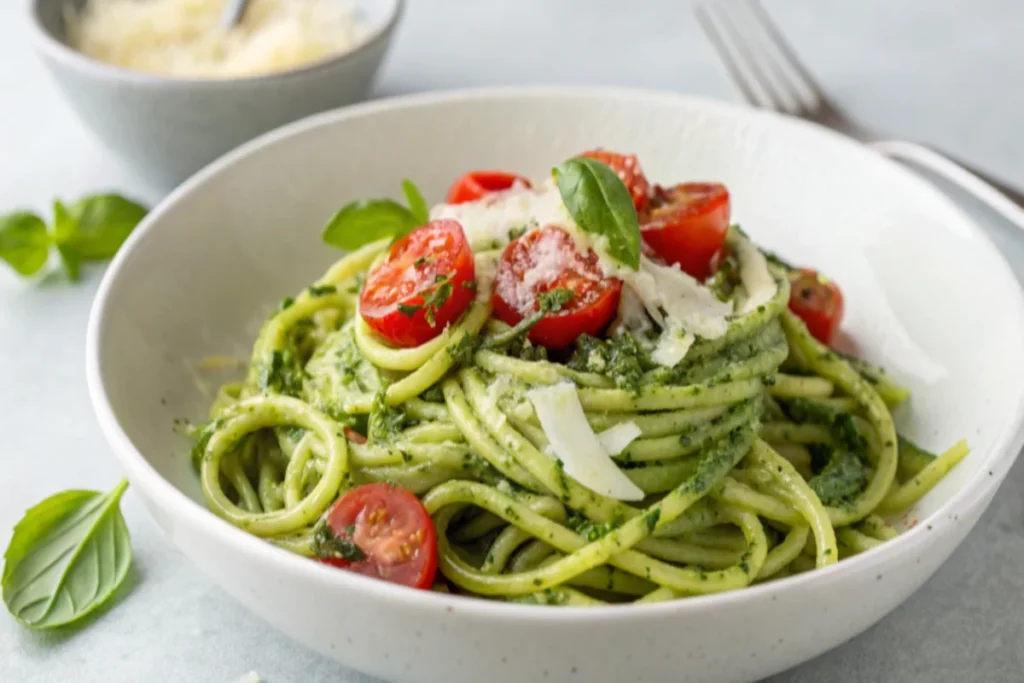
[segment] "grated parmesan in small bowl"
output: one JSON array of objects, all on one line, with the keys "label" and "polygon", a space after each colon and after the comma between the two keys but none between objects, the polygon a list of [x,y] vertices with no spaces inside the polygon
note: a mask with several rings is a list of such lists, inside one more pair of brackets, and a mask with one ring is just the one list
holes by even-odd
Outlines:
[{"label": "grated parmesan in small bowl", "polygon": [[356,48],[370,36],[371,28],[358,13],[354,5],[344,0],[252,0],[238,26],[226,29],[221,26],[221,15],[227,0],[89,0],[81,10],[70,5],[65,8],[65,22],[68,42],[73,48],[94,59],[117,66],[171,76],[195,78],[230,78],[265,74],[297,68]]},{"label": "grated parmesan in small bowl", "polygon": [[36,48],[70,104],[108,148],[135,167],[151,187],[165,192],[233,148],[273,129],[308,116],[363,100],[370,90],[403,13],[405,0],[251,0],[239,26],[224,30],[220,22],[227,0],[31,0],[30,15]]}]

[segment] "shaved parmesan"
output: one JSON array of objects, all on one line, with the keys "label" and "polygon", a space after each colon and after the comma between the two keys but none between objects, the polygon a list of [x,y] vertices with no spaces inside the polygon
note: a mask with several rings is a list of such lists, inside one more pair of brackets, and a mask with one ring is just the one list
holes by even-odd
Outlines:
[{"label": "shaved parmesan", "polygon": [[749,240],[742,238],[738,240],[737,253],[740,262],[739,267],[740,280],[746,295],[744,300],[738,305],[737,312],[741,314],[749,313],[767,302],[776,294],[777,284],[769,270],[767,261],[762,252]]},{"label": "shaved parmesan", "polygon": [[597,434],[597,437],[602,447],[608,455],[612,456],[619,455],[631,442],[640,437],[642,433],[638,425],[634,421],[630,421],[617,424]]},{"label": "shaved parmesan", "polygon": [[695,340],[694,335],[684,332],[674,321],[667,321],[668,326],[659,337],[655,347],[651,354],[651,358],[654,362],[666,367],[673,367],[683,360]]},{"label": "shaved parmesan", "polygon": [[644,303],[633,289],[625,286],[621,291],[617,315],[611,326],[612,331],[616,334],[624,332],[629,332],[635,335],[642,335],[654,327],[650,318],[647,314]]},{"label": "shaved parmesan", "polygon": [[619,500],[635,501],[643,499],[644,494],[616,465],[587,421],[575,387],[568,382],[534,389],[527,393],[555,456],[562,461],[565,472],[582,485],[594,491]]},{"label": "shaved parmesan", "polygon": [[477,254],[475,257],[475,280],[477,300],[483,302],[490,301],[492,293],[492,289],[497,270],[497,259],[494,254]]},{"label": "shaved parmesan", "polygon": [[563,203],[557,187],[550,179],[534,189],[519,185],[504,191],[489,194],[476,201],[457,204],[441,204],[431,208],[430,219],[454,219],[461,224],[468,240],[475,250],[500,248],[510,241],[509,232],[552,225],[576,232],[576,225]]},{"label": "shaved parmesan", "polygon": [[680,330],[705,338],[712,339],[722,336],[727,328],[727,317],[732,311],[731,304],[719,300],[711,290],[703,286],[699,282],[676,266],[661,265],[645,257],[641,257],[640,268],[637,272],[625,273],[621,276],[627,285],[635,290],[643,301],[649,314],[664,327],[669,327],[665,322],[666,318],[677,323]]}]

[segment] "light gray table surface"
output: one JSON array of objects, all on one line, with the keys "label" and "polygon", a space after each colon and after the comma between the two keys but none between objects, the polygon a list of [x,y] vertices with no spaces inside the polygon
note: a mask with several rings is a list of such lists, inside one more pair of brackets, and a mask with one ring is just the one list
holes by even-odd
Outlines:
[{"label": "light gray table surface", "polygon": [[[1024,185],[1024,39],[1024,4],[1017,0],[920,0],[916,2],[801,0],[768,4],[801,52],[845,107],[871,125],[939,145]],[[675,0],[413,0],[375,94],[381,96],[436,89],[499,84],[612,84],[685,91],[727,98],[732,94],[686,3]],[[243,609],[211,583],[171,546],[131,491],[122,506],[133,537],[137,581],[127,598],[84,630],[69,635],[35,634],[0,614],[0,682],[100,682],[227,683],[254,669],[269,683],[372,682],[294,644]],[[1024,682],[1024,459],[1016,465],[982,521],[936,576],[894,613],[856,639],[796,669],[771,678],[771,683]],[[121,475],[90,411],[84,375],[84,336],[89,307],[103,269],[93,267],[76,287],[58,279],[26,286],[0,267],[0,546],[24,508],[63,488],[109,488]],[[109,187],[153,202],[160,197],[102,149],[74,117],[31,52],[25,18],[26,0],[0,1],[0,211],[25,206],[45,211],[51,201]],[[1024,234],[975,212],[1022,279],[1024,275]]]}]

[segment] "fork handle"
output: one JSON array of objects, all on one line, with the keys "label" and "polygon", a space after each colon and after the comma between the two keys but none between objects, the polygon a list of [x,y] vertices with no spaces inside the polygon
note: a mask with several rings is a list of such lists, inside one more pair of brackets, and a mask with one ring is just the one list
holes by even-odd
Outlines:
[{"label": "fork handle", "polygon": [[907,141],[892,140],[869,143],[872,147],[889,157],[908,162],[934,172],[956,185],[984,203],[1014,225],[1024,230],[1024,193],[969,166],[931,148]]}]

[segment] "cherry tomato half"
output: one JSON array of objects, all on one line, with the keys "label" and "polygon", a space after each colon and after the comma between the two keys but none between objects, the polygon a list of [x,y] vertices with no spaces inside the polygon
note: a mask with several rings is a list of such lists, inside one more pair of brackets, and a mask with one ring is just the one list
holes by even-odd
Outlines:
[{"label": "cherry tomato half", "polygon": [[791,295],[789,302],[789,309],[803,320],[814,337],[823,343],[830,344],[834,338],[840,326],[844,310],[844,299],[841,291],[835,282],[812,269],[799,269],[790,272]]},{"label": "cherry tomato half", "polygon": [[456,180],[449,189],[446,201],[450,204],[458,204],[478,200],[490,193],[510,189],[518,181],[527,187],[531,187],[530,181],[526,178],[516,174],[499,171],[490,171],[482,170],[467,173]]},{"label": "cherry tomato half", "polygon": [[497,269],[492,300],[496,316],[511,326],[540,310],[541,295],[556,289],[568,289],[571,297],[561,304],[560,309],[549,312],[531,328],[528,337],[534,343],[553,349],[566,348],[582,334],[598,335],[616,313],[622,285],[620,280],[605,277],[593,251],[581,255],[569,234],[557,227],[549,226],[528,233],[507,245],[503,252]]},{"label": "cherry tomato half", "polygon": [[396,241],[390,248],[387,258],[369,273],[360,297],[359,310],[366,323],[389,343],[401,347],[414,347],[432,339],[442,332],[448,324],[458,319],[474,298],[475,265],[471,249],[460,224],[453,220],[436,220],[418,228]]},{"label": "cherry tomato half", "polygon": [[427,589],[432,585],[437,567],[437,548],[435,528],[428,513],[418,498],[409,490],[387,483],[373,483],[354,488],[341,497],[326,514],[327,526],[337,539],[350,542],[364,558],[359,559],[321,558],[322,562],[368,576],[411,587]]},{"label": "cherry tomato half", "polygon": [[730,210],[729,194],[725,186],[717,183],[684,183],[668,188],[656,188],[647,211],[640,218],[641,234],[644,240],[661,258],[670,263],[677,264],[686,272],[699,280],[704,280],[712,271],[710,262],[722,246],[729,226]]},{"label": "cherry tomato half", "polygon": [[585,152],[579,156],[595,159],[607,165],[619,176],[631,194],[635,207],[638,212],[644,209],[649,201],[650,185],[643,172],[635,155],[626,155],[599,149]]}]

